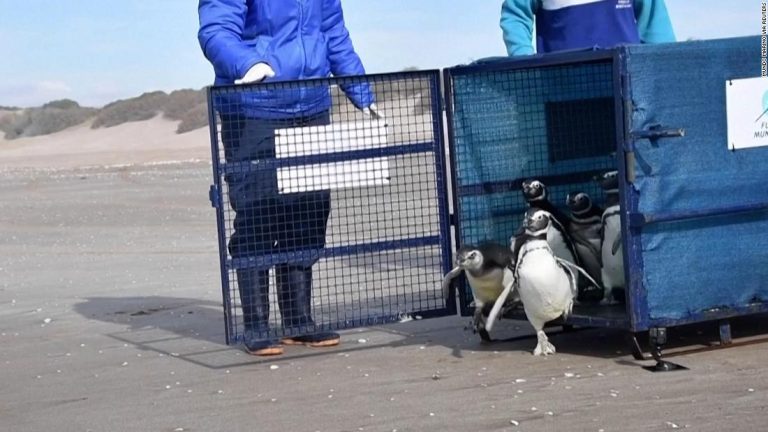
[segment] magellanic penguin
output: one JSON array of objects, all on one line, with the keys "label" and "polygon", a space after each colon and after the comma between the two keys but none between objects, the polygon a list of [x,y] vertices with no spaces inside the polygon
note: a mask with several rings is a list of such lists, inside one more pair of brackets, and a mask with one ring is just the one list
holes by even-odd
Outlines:
[{"label": "magellanic penguin", "polygon": [[574,301],[575,281],[575,272],[584,271],[573,264],[559,258],[555,255],[547,240],[547,233],[552,221],[548,212],[532,208],[525,213],[525,233],[521,235],[520,248],[516,258],[515,276],[517,280],[517,292],[522,302],[526,316],[536,331],[538,342],[533,352],[534,356],[555,354],[555,348],[548,340],[543,328],[546,323],[560,317],[566,318],[571,313]]},{"label": "magellanic penguin", "polygon": [[[517,298],[514,288],[514,261],[512,253],[509,249],[499,244],[491,242],[483,242],[476,246],[466,245],[457,250],[456,267],[444,277],[442,286],[446,300],[450,294],[450,281],[463,270],[466,275],[474,300],[474,330],[478,332],[483,340],[490,341],[489,333],[502,306],[515,304]],[[490,314],[491,309],[498,300],[500,300],[497,314]]]},{"label": "magellanic penguin", "polygon": [[[603,173],[595,178],[598,183],[604,191],[606,199],[605,208],[601,218],[601,278],[604,289],[603,304],[616,304],[616,294],[621,294],[625,286],[625,282],[620,214],[618,172],[614,170]],[[614,294],[614,290],[619,291]]]},{"label": "magellanic penguin", "polygon": [[[535,179],[529,179],[522,182],[522,193],[530,208],[543,210],[549,213],[551,222],[547,235],[547,240],[556,256],[575,264],[580,265],[579,258],[572,240],[569,235],[568,226],[570,223],[569,218],[552,203],[548,198],[548,194],[546,186],[540,181]],[[576,278],[578,284],[578,274]],[[517,248],[513,246],[513,250]]]},{"label": "magellanic penguin", "polygon": [[[570,222],[568,226],[568,231],[573,243],[580,262],[583,267],[596,282],[601,283],[601,233],[603,209],[594,204],[590,196],[584,192],[572,192],[567,195],[566,204],[570,211]],[[595,301],[602,299],[602,285],[589,289],[584,288],[581,293],[585,298],[587,294],[601,290]]]}]

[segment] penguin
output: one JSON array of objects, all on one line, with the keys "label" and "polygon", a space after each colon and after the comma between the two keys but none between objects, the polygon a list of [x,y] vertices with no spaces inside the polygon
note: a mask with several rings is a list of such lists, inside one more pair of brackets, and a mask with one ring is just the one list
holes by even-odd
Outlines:
[{"label": "penguin", "polygon": [[623,299],[625,284],[623,253],[621,234],[618,175],[616,169],[599,174],[595,179],[605,193],[605,208],[601,217],[601,279],[604,289],[602,304],[615,304],[617,297]]},{"label": "penguin", "polygon": [[523,194],[530,208],[540,209],[546,211],[551,215],[550,219],[552,223],[547,236],[547,239],[557,256],[574,263],[578,264],[578,260],[573,243],[569,236],[567,227],[569,223],[569,218],[560,210],[549,201],[546,186],[538,180],[525,180],[522,184]]},{"label": "penguin", "polygon": [[[579,261],[591,277],[600,284],[602,280],[601,251],[601,233],[603,209],[593,203],[590,196],[584,192],[570,192],[566,198],[566,205],[570,211],[570,222],[568,226],[568,232],[573,242]],[[600,291],[598,300],[602,299],[602,284],[591,289],[587,286],[580,286],[579,300],[586,299],[597,290]]]},{"label": "penguin", "polygon": [[[540,181],[535,179],[529,179],[522,182],[522,189],[523,195],[530,208],[543,210],[549,213],[551,223],[547,236],[547,240],[555,254],[557,256],[571,263],[579,265],[581,264],[574,245],[568,231],[568,226],[570,222],[569,218],[553,204],[549,200],[546,186]],[[513,250],[519,249],[514,244]],[[519,229],[515,237],[521,232]]]},{"label": "penguin", "polygon": [[[490,332],[502,306],[510,306],[520,301],[514,293],[514,260],[511,250],[499,244],[491,242],[483,242],[476,246],[468,245],[462,246],[457,252],[456,267],[445,276],[442,283],[443,293],[446,299],[450,296],[450,281],[464,270],[473,296],[475,309],[473,321],[474,330],[480,334],[482,340],[490,341]],[[496,313],[491,314],[490,310],[498,302]],[[511,292],[510,302],[506,302]]]},{"label": "penguin", "polygon": [[527,318],[535,330],[538,342],[533,352],[535,356],[554,354],[556,349],[548,340],[543,328],[546,323],[560,317],[567,318],[573,308],[575,280],[573,272],[556,257],[547,240],[548,231],[552,223],[550,213],[532,207],[526,213],[524,224],[526,230],[519,237],[519,249],[516,254],[515,276],[517,280],[517,290]]}]

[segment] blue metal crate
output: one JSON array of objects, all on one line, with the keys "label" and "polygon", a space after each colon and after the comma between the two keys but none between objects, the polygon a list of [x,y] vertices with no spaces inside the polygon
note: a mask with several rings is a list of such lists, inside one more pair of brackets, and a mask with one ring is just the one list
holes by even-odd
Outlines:
[{"label": "blue metal crate", "polygon": [[[456,220],[455,233],[458,245],[489,239],[506,244],[518,226],[526,206],[518,187],[523,178],[540,177],[552,190],[552,202],[564,205],[563,195],[572,190],[585,190],[600,202],[601,193],[590,179],[593,174],[607,169],[619,169],[624,256],[627,285],[625,307],[577,307],[569,324],[623,328],[634,332],[768,311],[768,209],[768,147],[730,151],[726,143],[725,87],[727,80],[760,76],[760,39],[755,37],[656,45],[633,45],[606,51],[573,52],[513,59],[499,59],[448,69],[444,72]],[[461,312],[467,315],[471,294],[461,285]]]}]

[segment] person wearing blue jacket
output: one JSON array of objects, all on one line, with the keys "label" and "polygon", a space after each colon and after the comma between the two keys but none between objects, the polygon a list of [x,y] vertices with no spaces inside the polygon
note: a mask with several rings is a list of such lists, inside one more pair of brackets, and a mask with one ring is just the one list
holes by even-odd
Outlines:
[{"label": "person wearing blue jacket", "polygon": [[[340,343],[336,332],[317,332],[311,315],[312,267],[325,243],[325,232],[330,209],[330,190],[279,194],[276,168],[253,168],[252,161],[275,159],[275,129],[324,125],[330,122],[331,96],[327,85],[302,83],[229,92],[214,102],[221,120],[221,136],[227,165],[252,167],[244,170],[232,169],[226,175],[230,204],[235,212],[234,231],[227,247],[234,260],[278,254],[289,257],[274,267],[277,296],[284,327],[301,335],[281,340],[283,344],[303,344],[313,346],[331,346]],[[200,24],[198,38],[203,52],[213,66],[216,86],[365,74],[364,67],[355,51],[344,21],[340,0],[200,0],[198,9]],[[237,282],[243,315],[245,350],[254,355],[277,355],[283,352],[281,341],[265,336],[271,334],[269,328],[269,268],[250,268],[246,265],[237,269]],[[374,96],[368,84],[342,85],[343,91],[356,107],[371,116],[377,116]]]},{"label": "person wearing blue jacket", "polygon": [[503,0],[500,23],[507,51],[510,56],[517,56],[534,54],[533,33],[535,27],[535,40],[536,52],[540,53],[595,48],[609,48],[622,44],[675,42],[675,36],[664,0]]}]

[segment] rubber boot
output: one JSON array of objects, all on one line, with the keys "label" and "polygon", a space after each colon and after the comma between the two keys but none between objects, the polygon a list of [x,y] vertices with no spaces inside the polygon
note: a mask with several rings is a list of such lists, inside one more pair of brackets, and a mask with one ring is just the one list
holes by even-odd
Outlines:
[{"label": "rubber boot", "polygon": [[244,332],[244,345],[247,353],[260,356],[277,355],[284,353],[282,347],[273,339],[264,339],[264,335],[269,331],[269,275],[267,270],[237,270],[238,286],[243,314]]},{"label": "rubber boot", "polygon": [[288,328],[297,329],[299,336],[285,338],[281,341],[287,345],[302,344],[314,347],[333,346],[339,344],[340,336],[334,332],[321,332],[309,333],[314,331],[315,324],[311,316],[312,272],[311,267],[304,267],[285,265],[276,266],[276,279],[278,287],[278,298],[284,326]]}]

